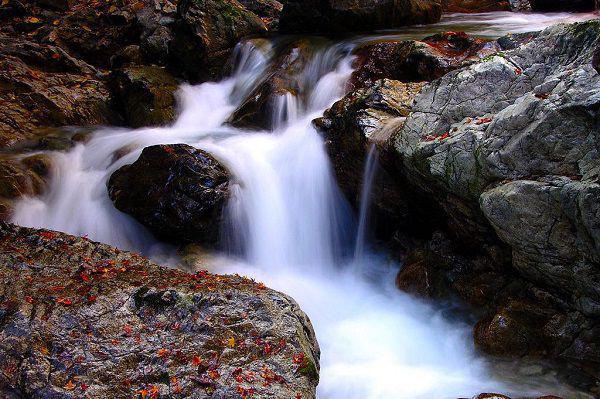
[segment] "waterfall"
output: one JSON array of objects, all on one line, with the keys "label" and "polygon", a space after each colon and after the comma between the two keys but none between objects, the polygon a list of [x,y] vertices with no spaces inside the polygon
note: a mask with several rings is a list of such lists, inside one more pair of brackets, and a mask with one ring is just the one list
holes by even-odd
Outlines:
[{"label": "waterfall", "polygon": [[[372,148],[367,159],[357,239],[354,235],[356,222],[351,209],[337,186],[322,139],[310,122],[343,95],[352,70],[352,59],[346,43],[334,45],[318,51],[297,78],[301,91],[296,98],[290,93],[274,103],[272,131],[258,132],[233,128],[225,123],[231,114],[264,78],[272,56],[271,44],[262,41],[242,43],[237,49],[232,76],[220,82],[205,83],[197,86],[184,85],[178,93],[180,107],[179,118],[169,127],[132,130],[104,129],[97,132],[86,142],[63,154],[55,153],[50,189],[43,197],[23,199],[16,207],[13,221],[22,225],[51,228],[89,237],[128,249],[143,250],[150,254],[162,248],[139,224],[113,207],[107,195],[106,183],[111,174],[121,166],[135,161],[144,147],[157,144],[186,143],[209,151],[227,166],[234,178],[222,233],[227,250],[224,261],[215,263],[215,272],[247,274],[294,297],[313,321],[321,348],[321,380],[317,393],[321,399],[459,398],[487,391],[511,392],[511,386],[492,377],[484,361],[474,351],[469,325],[446,320],[438,310],[396,290],[393,280],[399,266],[385,260],[385,254],[364,255],[369,197],[376,169],[376,152]],[[538,390],[521,387],[519,394],[535,394]],[[361,268],[348,267],[353,262],[362,262]],[[369,270],[369,279],[360,271]]]},{"label": "waterfall", "polygon": [[377,149],[375,144],[371,144],[365,163],[365,167],[363,175],[363,181],[360,200],[359,220],[355,247],[354,256],[355,260],[359,261],[363,258],[365,249],[367,232],[368,230],[369,212],[371,201],[371,193],[377,169],[378,156]]}]

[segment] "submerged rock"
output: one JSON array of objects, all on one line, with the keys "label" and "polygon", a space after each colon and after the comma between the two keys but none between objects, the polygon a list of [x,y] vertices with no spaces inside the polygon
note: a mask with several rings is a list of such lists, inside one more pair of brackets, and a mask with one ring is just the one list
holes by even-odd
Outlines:
[{"label": "submerged rock", "polygon": [[145,148],[137,161],[130,165],[124,166],[113,173],[107,184],[109,195],[116,208],[132,216],[157,236],[165,241],[177,243],[188,242],[196,242],[215,245],[218,241],[223,209],[229,194],[229,172],[208,153],[184,144],[176,145],[158,145]]},{"label": "submerged rock", "polygon": [[198,398],[235,397],[277,397],[314,399],[318,380],[319,350],[310,321],[293,299],[246,278],[214,275],[203,271],[191,274],[153,264],[143,257],[85,239],[51,231],[31,229],[0,223],[0,368],[0,397],[98,398],[165,397]]},{"label": "submerged rock", "polygon": [[388,0],[378,1],[320,0],[287,0],[284,5],[280,21],[280,30],[286,32],[322,33],[327,32],[352,32],[391,28],[415,24],[437,22],[441,16],[441,6],[438,0]]}]

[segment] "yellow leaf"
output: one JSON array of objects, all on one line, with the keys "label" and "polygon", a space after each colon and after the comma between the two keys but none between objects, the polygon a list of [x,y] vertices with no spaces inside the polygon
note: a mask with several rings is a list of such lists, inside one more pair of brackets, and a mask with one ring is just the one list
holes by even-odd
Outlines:
[{"label": "yellow leaf", "polygon": [[25,21],[29,23],[38,23],[42,21],[39,18],[35,17],[28,17],[24,19],[26,20]]},{"label": "yellow leaf", "polygon": [[236,338],[232,337],[228,339],[227,344],[230,348],[233,348],[235,345],[235,339]]},{"label": "yellow leaf", "polygon": [[0,3],[4,6],[8,5],[9,1],[10,0],[2,0],[2,3]]},{"label": "yellow leaf", "polygon": [[111,5],[108,10],[110,14],[111,13],[112,13],[116,11],[117,9],[118,8],[114,5]]}]

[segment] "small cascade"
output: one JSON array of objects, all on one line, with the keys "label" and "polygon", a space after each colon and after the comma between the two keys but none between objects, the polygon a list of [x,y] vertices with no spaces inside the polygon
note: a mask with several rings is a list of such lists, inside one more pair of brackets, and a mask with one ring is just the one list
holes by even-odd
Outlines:
[{"label": "small cascade", "polygon": [[359,218],[356,241],[354,253],[354,257],[355,261],[360,261],[364,256],[366,244],[366,240],[369,224],[369,213],[371,202],[371,195],[374,181],[376,176],[378,160],[378,151],[375,144],[371,144],[365,163],[365,167],[363,177],[363,181],[360,200],[360,207]]}]

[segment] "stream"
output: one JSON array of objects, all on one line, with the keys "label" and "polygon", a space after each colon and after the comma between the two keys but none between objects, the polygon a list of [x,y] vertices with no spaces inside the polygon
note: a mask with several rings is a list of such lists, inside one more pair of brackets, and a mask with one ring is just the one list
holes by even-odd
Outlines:
[{"label": "stream", "polygon": [[276,41],[249,41],[239,44],[235,52],[235,66],[230,77],[218,82],[182,86],[179,91],[179,117],[170,127],[136,129],[101,128],[90,139],[67,153],[55,153],[50,189],[40,198],[25,198],[16,206],[13,221],[20,225],[56,229],[143,253],[166,263],[174,262],[174,249],[159,243],[133,219],[116,210],[107,195],[106,183],[113,171],[136,160],[143,149],[149,145],[184,143],[209,151],[229,169],[234,177],[223,229],[225,249],[201,266],[217,273],[238,273],[252,277],[295,298],[313,322],[321,349],[319,399],[432,398],[470,397],[481,392],[500,392],[511,395],[559,394],[569,392],[550,376],[521,377],[515,372],[511,378],[490,366],[491,361],[476,353],[469,323],[445,317],[443,310],[398,291],[393,282],[399,266],[385,253],[371,249],[367,241],[369,184],[376,170],[376,153],[370,154],[365,171],[365,186],[360,214],[356,216],[338,188],[322,140],[310,122],[345,94],[345,86],[353,70],[352,49],[358,44],[383,38],[419,38],[442,31],[459,30],[485,37],[498,37],[506,33],[538,30],[555,23],[597,18],[595,14],[522,14],[509,12],[467,15],[446,15],[439,24],[354,37],[319,47],[296,78],[305,95],[301,99],[290,95],[280,97],[272,106],[272,131],[239,130],[226,123],[231,114],[263,79],[275,54]]}]

